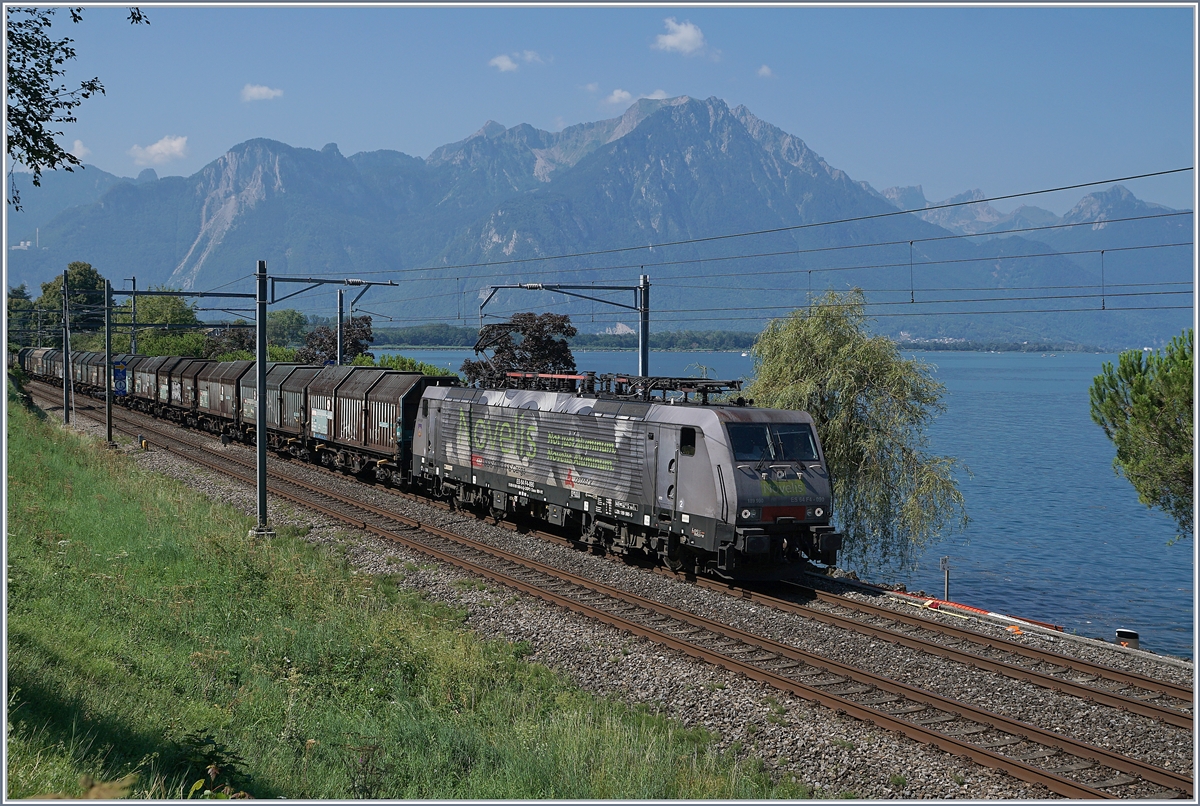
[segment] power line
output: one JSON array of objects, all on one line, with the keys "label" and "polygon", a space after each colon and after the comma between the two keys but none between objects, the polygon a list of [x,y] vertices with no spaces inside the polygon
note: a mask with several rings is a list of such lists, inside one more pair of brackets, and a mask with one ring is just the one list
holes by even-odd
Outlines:
[{"label": "power line", "polygon": [[510,265],[597,256],[635,251],[712,242],[850,223],[928,212],[973,204],[981,204],[1114,183],[1192,171],[1193,167],[1187,167],[1043,189],[962,202],[946,203],[913,210],[898,210],[819,222],[815,222],[751,231],[640,245],[547,256],[514,259],[501,261],[490,261],[367,272],[359,274],[394,274],[424,272],[435,272],[492,266]]},{"label": "power line", "polygon": [[[731,273],[714,273],[683,275],[675,275],[656,281],[655,286],[674,288],[707,288],[737,290],[799,290],[795,289],[749,289],[743,286],[735,288],[716,286],[699,286],[693,283],[682,284],[674,281],[728,277],[750,277],[812,273],[869,270],[908,267],[909,262],[898,262],[805,269],[800,268],[751,271]],[[1095,254],[1102,252],[1118,252],[1191,246],[1191,242],[1139,245],[1106,249],[1074,250],[1063,252],[1050,252],[1019,255],[995,255],[979,257],[923,261],[911,265],[915,268],[963,263],[1001,261],[1060,256]],[[448,296],[448,293],[423,297],[403,297],[378,299],[376,303],[404,302]],[[434,283],[439,280],[430,278]]]},{"label": "power line", "polygon": [[[627,269],[638,269],[773,257],[793,256],[901,245],[908,243],[925,243],[1056,229],[1109,224],[1193,215],[1192,211],[1173,212],[1111,219],[1097,219],[1088,221],[978,233],[957,234],[908,240],[890,241],[788,250],[631,264],[526,272],[521,273],[521,277],[534,277],[546,274],[561,275]],[[758,276],[774,274],[884,268],[891,268],[909,264],[892,263],[888,264],[866,264],[858,266],[776,270],[717,274],[709,273],[701,275],[676,275],[657,281],[656,285],[670,286],[669,280],[737,276]],[[1028,257],[1051,257],[1057,255],[1093,254],[1099,251],[1121,251],[1131,249],[1192,245],[1187,243],[1116,248],[1103,250],[1084,250],[962,259],[958,262],[974,260],[979,261]],[[385,298],[378,302],[413,301],[455,296],[456,291],[419,297]],[[411,273],[428,269],[402,269],[374,272],[365,272],[360,274]],[[509,277],[512,273],[494,273],[487,275],[476,275],[470,279],[487,279],[491,277]],[[914,265],[936,265],[952,261],[923,261]],[[506,261],[501,264],[482,263],[468,265],[475,266],[510,264],[524,261]],[[222,288],[254,275],[247,275],[215,288]],[[429,277],[420,279],[435,282],[443,278]],[[987,200],[942,206],[983,203]],[[316,296],[332,296],[331,291]],[[1043,193],[1052,191],[1034,191],[1030,193]]]},{"label": "power line", "polygon": [[[1027,296],[1015,297],[1008,296],[967,299],[963,298],[949,299],[882,301],[866,301],[864,307],[902,305],[953,304],[966,303],[1001,302],[1061,299],[1088,299],[1104,297],[1134,297],[1191,294],[1191,291],[1174,291],[1130,292],[1123,293]],[[657,313],[686,313],[767,310],[796,309],[796,305],[773,305],[771,306],[740,306],[701,308],[660,309]]]},{"label": "power line", "polygon": [[[901,267],[910,265],[905,262],[817,268],[803,268],[681,275],[675,275],[656,281],[655,285],[662,287],[698,287],[693,284],[681,286],[672,282],[677,280],[800,274],[804,273],[863,270]],[[979,262],[1079,255],[1173,247],[1192,246],[1191,241],[1167,244],[1152,244],[1100,249],[1060,251],[1015,255],[999,255],[979,257],[921,261],[911,265],[916,267],[968,262]],[[902,244],[908,241],[896,241],[859,245],[850,245],[747,255],[689,259],[648,264],[634,264],[630,267],[639,268],[779,256]],[[564,270],[557,272],[527,272],[520,275],[524,277],[555,273],[560,274],[602,270],[627,267],[603,267],[605,268]],[[452,295],[447,293],[420,297],[385,298],[377,302],[413,301]],[[955,235],[921,240],[925,241],[946,240],[968,237]],[[1154,218],[1184,213],[1172,213],[1148,216]],[[1145,216],[1120,220],[1142,220]],[[1091,225],[1104,220],[1080,223]],[[438,278],[426,278],[431,282],[439,282]]]},{"label": "power line", "polygon": [[[870,314],[871,318],[914,317],[953,315],[1032,314],[1055,313],[1085,313],[1089,312],[1109,314],[1131,311],[1193,310],[1191,305],[1159,305],[1157,306],[1135,306],[1112,308],[1102,311],[1098,308],[1032,308],[1001,310],[992,310],[920,311]],[[726,316],[706,317],[704,321],[713,322],[737,321],[742,322],[759,322],[765,319],[777,319],[781,317],[745,315],[747,316]],[[439,316],[420,318],[394,318],[394,322],[411,322],[421,324],[433,324],[458,322],[457,317]],[[656,323],[689,323],[693,321],[693,317],[677,315],[679,311],[672,311],[673,316],[655,318]],[[620,314],[597,312],[597,319],[603,322],[620,322]],[[748,311],[761,309],[755,308],[740,309]],[[796,306],[796,311],[808,306]],[[903,305],[911,305],[907,301]]]},{"label": "power line", "polygon": [[[1192,241],[1166,244],[1153,244],[1100,249],[1057,251],[1019,255],[995,255],[979,257],[921,261],[910,264],[915,268],[961,263],[1024,259],[1048,257],[1080,255],[1174,247],[1193,246]],[[752,271],[732,273],[714,273],[683,275],[674,275],[656,282],[656,285],[667,285],[669,280],[674,280],[719,277],[737,277],[830,272],[891,268],[905,268],[910,266],[908,261],[901,262],[817,268],[802,268]]]},{"label": "power line", "polygon": [[[1176,291],[1145,291],[1137,292],[1022,296],[1018,297],[1006,296],[979,298],[964,298],[921,300],[914,302],[909,300],[891,301],[864,301],[864,306],[869,308],[879,306],[980,303],[987,302],[1036,301],[1065,299],[1093,299],[1103,297],[1135,297],[1191,294],[1189,290],[1178,290]],[[656,319],[669,314],[692,314],[704,312],[741,312],[779,310],[791,310],[810,306],[783,305],[756,306],[731,306],[700,308],[661,308],[656,310]],[[612,314],[614,319],[619,318],[619,314]],[[926,312],[931,316],[938,312]],[[983,292],[992,289],[978,289]]]},{"label": "power line", "polygon": [[[1041,230],[1126,222],[1186,215],[1193,215],[1192,210],[1115,219],[1096,219],[1090,221],[1030,228],[1022,228],[992,232],[957,234],[908,240],[888,241],[799,249],[793,249],[745,254],[683,259],[567,269],[557,269],[529,272],[522,272],[521,276],[559,275],[620,270],[641,270],[669,266],[774,257],[815,254],[848,250],[933,242],[1020,233]],[[511,276],[511,272],[498,272],[493,274],[474,275],[473,279]]]},{"label": "power line", "polygon": [[[1007,290],[1011,291],[1026,290],[1052,290],[1102,288],[1102,284],[1081,284],[1077,285],[1045,286],[1008,286],[1001,288],[961,287],[937,287],[923,286],[917,290],[928,292],[939,292],[962,291],[973,292]],[[760,287],[687,284],[677,285],[660,281],[656,286],[677,287],[708,290],[735,290],[777,292],[798,292],[807,290],[794,287]],[[1128,288],[1193,285],[1193,281],[1178,281],[1176,282],[1139,283],[1106,283],[1107,288]],[[897,293],[911,291],[909,287],[903,288],[881,288],[864,289],[872,293]]]}]

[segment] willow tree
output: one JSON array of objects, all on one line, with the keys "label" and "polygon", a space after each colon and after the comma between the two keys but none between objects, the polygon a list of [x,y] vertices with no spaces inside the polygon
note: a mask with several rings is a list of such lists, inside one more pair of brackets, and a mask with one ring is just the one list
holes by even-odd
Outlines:
[{"label": "willow tree", "polygon": [[929,365],[902,357],[897,343],[886,337],[869,335],[863,291],[856,289],[842,295],[831,290],[808,307],[771,322],[752,347],[756,380],[743,392],[760,406],[804,410],[813,417],[833,482],[834,520],[844,534],[843,562],[865,569],[881,565],[897,568],[911,567],[921,550],[947,532],[967,525],[964,502],[954,477],[959,461],[930,453],[925,428],[945,409],[940,400],[945,388],[931,377]]}]

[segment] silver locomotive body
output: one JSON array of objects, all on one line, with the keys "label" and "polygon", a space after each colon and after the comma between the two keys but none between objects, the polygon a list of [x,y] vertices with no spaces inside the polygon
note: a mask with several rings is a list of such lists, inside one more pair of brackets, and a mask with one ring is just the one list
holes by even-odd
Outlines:
[{"label": "silver locomotive body", "polygon": [[488,507],[497,519],[510,512],[533,516],[566,529],[575,539],[616,553],[658,555],[671,567],[746,579],[769,579],[794,575],[802,568],[802,557],[833,565],[841,541],[830,525],[830,484],[811,418],[805,413],[729,405],[688,405],[586,396],[575,393],[514,389],[447,388],[426,389],[414,429],[413,478],[426,480],[435,491],[465,506]]}]

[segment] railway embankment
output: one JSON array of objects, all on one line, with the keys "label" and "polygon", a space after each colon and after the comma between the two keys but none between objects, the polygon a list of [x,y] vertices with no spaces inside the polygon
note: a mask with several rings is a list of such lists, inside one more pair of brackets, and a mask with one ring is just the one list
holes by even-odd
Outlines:
[{"label": "railway embankment", "polygon": [[[715,731],[685,727],[645,708],[585,691],[562,674],[528,660],[531,643],[488,639],[471,630],[463,602],[422,594],[435,568],[380,546],[374,569],[365,567],[352,537],[296,512],[273,512],[277,538],[256,544],[246,536],[252,519],[204,484],[195,469],[174,473],[192,484],[158,474],[138,460],[167,458],[135,451],[130,443],[109,451],[97,437],[68,430],[26,409],[10,385],[8,429],[8,798],[53,794],[82,797],[92,782],[124,782],[124,786],[96,792],[171,799],[205,791],[289,798],[808,798],[814,791],[722,746]],[[446,581],[449,590],[499,606],[512,597],[457,578]]]},{"label": "railway embankment", "polygon": [[[344,528],[309,509],[294,508],[272,494],[269,520],[275,527],[344,560],[353,576],[389,580],[399,593],[415,592],[428,606],[449,606],[477,636],[523,647],[524,660],[544,664],[575,685],[647,716],[670,718],[681,733],[698,732],[709,759],[722,753],[744,762],[743,770],[763,769],[774,783],[800,782],[818,796],[1006,798],[1037,799],[1054,796],[1046,790],[842,714],[689,657],[684,654],[434,562],[387,539]],[[1184,731],[1060,694],[1034,691],[1016,682],[941,661],[883,641],[817,626],[813,620],[675,580],[665,579],[526,534],[515,533],[457,512],[450,512],[310,466],[287,463],[285,474],[306,477],[323,491],[398,512],[484,542],[768,636],[866,667],[932,692],[948,693],[1111,750],[1151,756],[1150,761],[1166,769],[1191,768],[1191,730]],[[162,447],[128,454],[138,468],[174,477],[213,501],[227,503],[243,514],[255,511],[254,490],[218,469],[254,454],[243,445],[214,445],[210,472],[175,454],[175,435],[153,431]],[[1138,652],[1151,675],[1187,675],[1182,669],[1151,669],[1152,656]],[[75,427],[100,433],[86,418],[98,412],[78,411]],[[1048,752],[1017,745],[1014,754],[1042,757]],[[123,429],[160,428],[148,422],[123,424]],[[1129,795],[1141,785],[1116,783]],[[1112,775],[1098,768],[1093,780]],[[1128,774],[1112,780],[1134,781]]]}]

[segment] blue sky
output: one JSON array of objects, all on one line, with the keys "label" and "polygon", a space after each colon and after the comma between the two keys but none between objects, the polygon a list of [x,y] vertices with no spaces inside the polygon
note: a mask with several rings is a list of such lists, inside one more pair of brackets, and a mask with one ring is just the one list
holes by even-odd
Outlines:
[{"label": "blue sky", "polygon": [[[600,7],[596,8],[340,7],[143,7],[152,24],[131,27],[120,7],[88,8],[83,23],[71,26],[61,12],[56,30],[75,39],[78,55],[72,77],[100,76],[108,94],[86,101],[61,140],[101,169],[129,177],[150,166],[161,175],[190,175],[243,140],[261,136],[312,149],[336,141],[343,154],[389,148],[423,158],[438,146],[466,138],[490,118],[510,127],[523,122],[547,130],[620,115],[640,95],[719,97],[801,138],[832,165],[877,187],[921,184],[931,202],[974,187],[995,195],[1189,166],[1194,155],[1194,17],[1192,8],[816,8]],[[1126,184],[1138,197],[1180,208],[1193,207],[1193,174]],[[1074,191],[1027,200],[1062,214],[1084,193]]]}]

